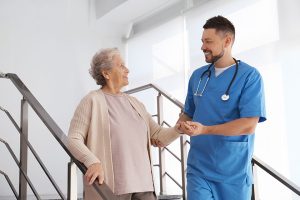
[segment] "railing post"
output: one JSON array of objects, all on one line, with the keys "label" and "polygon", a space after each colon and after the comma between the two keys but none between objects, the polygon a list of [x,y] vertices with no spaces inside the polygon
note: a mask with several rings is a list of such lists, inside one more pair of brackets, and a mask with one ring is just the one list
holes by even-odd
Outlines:
[{"label": "railing post", "polygon": [[[23,134],[23,138],[21,134],[20,137],[20,167],[23,171],[26,175],[27,173],[27,168],[28,154],[28,150],[26,142],[27,139],[28,141],[28,102],[24,99],[22,99],[21,102],[21,133]],[[24,176],[22,174],[20,169],[19,174],[19,199],[24,200],[28,199],[27,198],[27,182]]]},{"label": "railing post", "polygon": [[77,175],[76,171],[77,167],[75,163],[71,160],[68,164],[68,195],[67,199],[70,200],[77,200]]},{"label": "railing post", "polygon": [[183,200],[187,200],[186,183],[186,176],[187,160],[187,139],[186,135],[182,135],[180,138],[180,142],[181,156],[181,165],[182,181],[182,194]]},{"label": "railing post", "polygon": [[[159,162],[160,170],[159,168],[160,176],[160,194],[162,195],[166,193],[166,182],[165,165],[165,149],[163,148],[159,148]],[[160,92],[157,97],[157,114],[158,124],[162,125],[164,120],[163,117],[163,97]]]},{"label": "railing post", "polygon": [[258,193],[258,188],[257,173],[257,168],[254,162],[252,162],[252,170],[253,176],[252,191],[252,195],[251,200],[259,200]]}]

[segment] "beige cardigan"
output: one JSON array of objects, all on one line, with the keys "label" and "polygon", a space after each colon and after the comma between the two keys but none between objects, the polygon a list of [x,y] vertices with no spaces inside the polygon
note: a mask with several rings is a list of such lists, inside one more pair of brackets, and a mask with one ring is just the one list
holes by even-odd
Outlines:
[{"label": "beige cardigan", "polygon": [[[101,163],[104,170],[104,180],[114,193],[114,174],[112,161],[111,138],[110,133],[108,109],[104,94],[101,89],[92,91],[82,99],[77,108],[71,121],[68,136],[68,147],[74,156],[87,167],[94,163]],[[150,138],[159,139],[163,144],[167,145],[179,137],[179,133],[173,128],[163,128],[157,124],[146,110],[143,104],[133,97],[126,94],[126,96],[133,107],[145,121],[148,131],[148,152],[151,159],[151,155],[150,146],[151,148]],[[85,200],[90,200],[101,199],[100,197],[93,188],[86,183],[84,184],[85,190]]]}]

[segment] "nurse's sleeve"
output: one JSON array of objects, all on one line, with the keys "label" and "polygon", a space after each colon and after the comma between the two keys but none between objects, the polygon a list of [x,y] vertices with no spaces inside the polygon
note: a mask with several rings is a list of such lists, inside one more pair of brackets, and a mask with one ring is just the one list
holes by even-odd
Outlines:
[{"label": "nurse's sleeve", "polygon": [[264,91],[263,81],[261,76],[259,72],[254,68],[253,69],[253,70],[248,76],[245,81],[246,81],[243,89],[239,103],[240,116],[241,118],[248,117],[259,117],[259,122],[262,122],[266,120],[265,102]]},{"label": "nurse's sleeve", "polygon": [[193,73],[189,81],[187,94],[184,107],[184,113],[187,114],[192,120],[195,111],[194,96],[193,88],[193,84],[195,76],[195,73]]}]

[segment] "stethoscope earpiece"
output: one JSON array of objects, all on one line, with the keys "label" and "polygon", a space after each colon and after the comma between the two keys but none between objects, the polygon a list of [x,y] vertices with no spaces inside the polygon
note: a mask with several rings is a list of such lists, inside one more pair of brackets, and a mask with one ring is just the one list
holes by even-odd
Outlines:
[{"label": "stethoscope earpiece", "polygon": [[221,97],[221,98],[223,101],[227,101],[230,97],[229,95],[225,94],[224,93]]}]

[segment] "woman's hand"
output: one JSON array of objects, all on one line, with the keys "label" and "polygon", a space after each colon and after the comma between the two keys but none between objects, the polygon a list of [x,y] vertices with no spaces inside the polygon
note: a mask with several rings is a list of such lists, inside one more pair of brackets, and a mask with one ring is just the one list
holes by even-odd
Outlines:
[{"label": "woman's hand", "polygon": [[185,134],[189,135],[190,136],[194,136],[199,135],[204,133],[204,130],[205,126],[200,123],[196,122],[188,121],[184,122],[178,122],[177,126],[176,124],[177,129]]},{"label": "woman's hand", "polygon": [[85,175],[85,178],[89,185],[92,185],[94,181],[98,178],[99,185],[100,184],[102,184],[104,180],[104,171],[101,164],[99,163],[95,163],[89,166]]},{"label": "woman's hand", "polygon": [[157,139],[151,139],[151,144],[155,147],[164,147],[165,145]]}]

